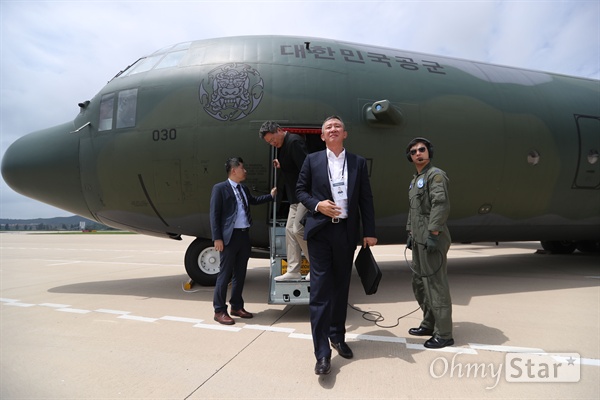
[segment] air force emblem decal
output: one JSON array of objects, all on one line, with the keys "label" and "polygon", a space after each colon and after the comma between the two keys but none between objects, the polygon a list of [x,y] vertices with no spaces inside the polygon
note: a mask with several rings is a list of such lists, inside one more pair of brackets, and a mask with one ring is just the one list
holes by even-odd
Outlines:
[{"label": "air force emblem decal", "polygon": [[207,79],[202,81],[199,90],[199,100],[207,114],[220,121],[237,121],[246,117],[256,109],[262,100],[264,87],[264,83],[258,71],[246,64],[234,63],[228,63],[220,66],[209,72]]}]

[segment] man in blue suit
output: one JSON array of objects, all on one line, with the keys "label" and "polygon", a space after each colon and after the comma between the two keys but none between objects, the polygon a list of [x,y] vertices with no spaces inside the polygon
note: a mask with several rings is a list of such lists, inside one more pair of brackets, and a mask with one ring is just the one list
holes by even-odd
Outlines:
[{"label": "man in blue suit", "polygon": [[374,207],[366,160],[345,150],[343,144],[348,134],[340,117],[333,116],[326,119],[322,126],[321,138],[326,144],[326,150],[309,154],[303,164],[296,188],[296,195],[308,210],[305,228],[305,239],[307,239],[311,265],[310,286],[310,301],[309,305],[312,335],[316,359],[315,373],[319,375],[330,373],[331,345],[343,358],[353,358],[352,351],[345,341],[347,305],[354,253],[360,238],[360,226],[362,221],[363,236],[362,241],[363,246],[376,246]]},{"label": "man in blue suit", "polygon": [[261,204],[274,200],[277,191],[274,187],[270,194],[257,197],[252,196],[248,188],[240,183],[246,179],[246,171],[241,157],[235,157],[227,160],[225,167],[229,179],[213,186],[210,203],[210,219],[212,235],[215,249],[220,252],[220,267],[214,292],[213,304],[215,313],[214,320],[222,324],[231,325],[236,323],[227,312],[226,296],[229,282],[232,282],[230,302],[231,308],[231,315],[243,318],[250,318],[254,316],[244,309],[244,301],[242,295],[248,261],[251,251],[249,231],[252,221],[249,205]]}]

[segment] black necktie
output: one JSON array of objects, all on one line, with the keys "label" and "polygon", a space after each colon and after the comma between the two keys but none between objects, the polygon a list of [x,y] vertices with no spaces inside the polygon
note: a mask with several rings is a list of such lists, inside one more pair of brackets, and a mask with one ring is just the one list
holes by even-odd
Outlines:
[{"label": "black necktie", "polygon": [[251,225],[252,221],[249,208],[241,188],[241,184],[237,184],[236,188],[239,194],[244,210],[245,211],[248,223]]}]

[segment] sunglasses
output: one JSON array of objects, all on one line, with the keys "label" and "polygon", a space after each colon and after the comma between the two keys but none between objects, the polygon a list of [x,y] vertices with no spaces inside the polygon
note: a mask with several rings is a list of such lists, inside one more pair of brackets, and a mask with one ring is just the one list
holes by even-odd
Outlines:
[{"label": "sunglasses", "polygon": [[421,147],[419,148],[410,150],[410,155],[414,155],[418,152],[423,153],[428,149],[425,147]]}]

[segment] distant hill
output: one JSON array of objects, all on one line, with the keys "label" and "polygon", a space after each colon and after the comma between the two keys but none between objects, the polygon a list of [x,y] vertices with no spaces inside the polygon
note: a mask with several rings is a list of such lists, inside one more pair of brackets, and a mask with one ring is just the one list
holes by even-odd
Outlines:
[{"label": "distant hill", "polygon": [[74,215],[69,217],[40,218],[34,219],[0,219],[0,224],[40,224],[40,223],[56,225],[57,224],[79,224],[80,221],[85,221],[91,223],[96,222],[80,216]]},{"label": "distant hill", "polygon": [[6,231],[7,230],[80,230],[80,223],[85,221],[85,228],[89,230],[112,230],[114,229],[107,226],[77,215],[67,217],[42,218],[32,219],[4,219],[0,218],[0,230]]}]

